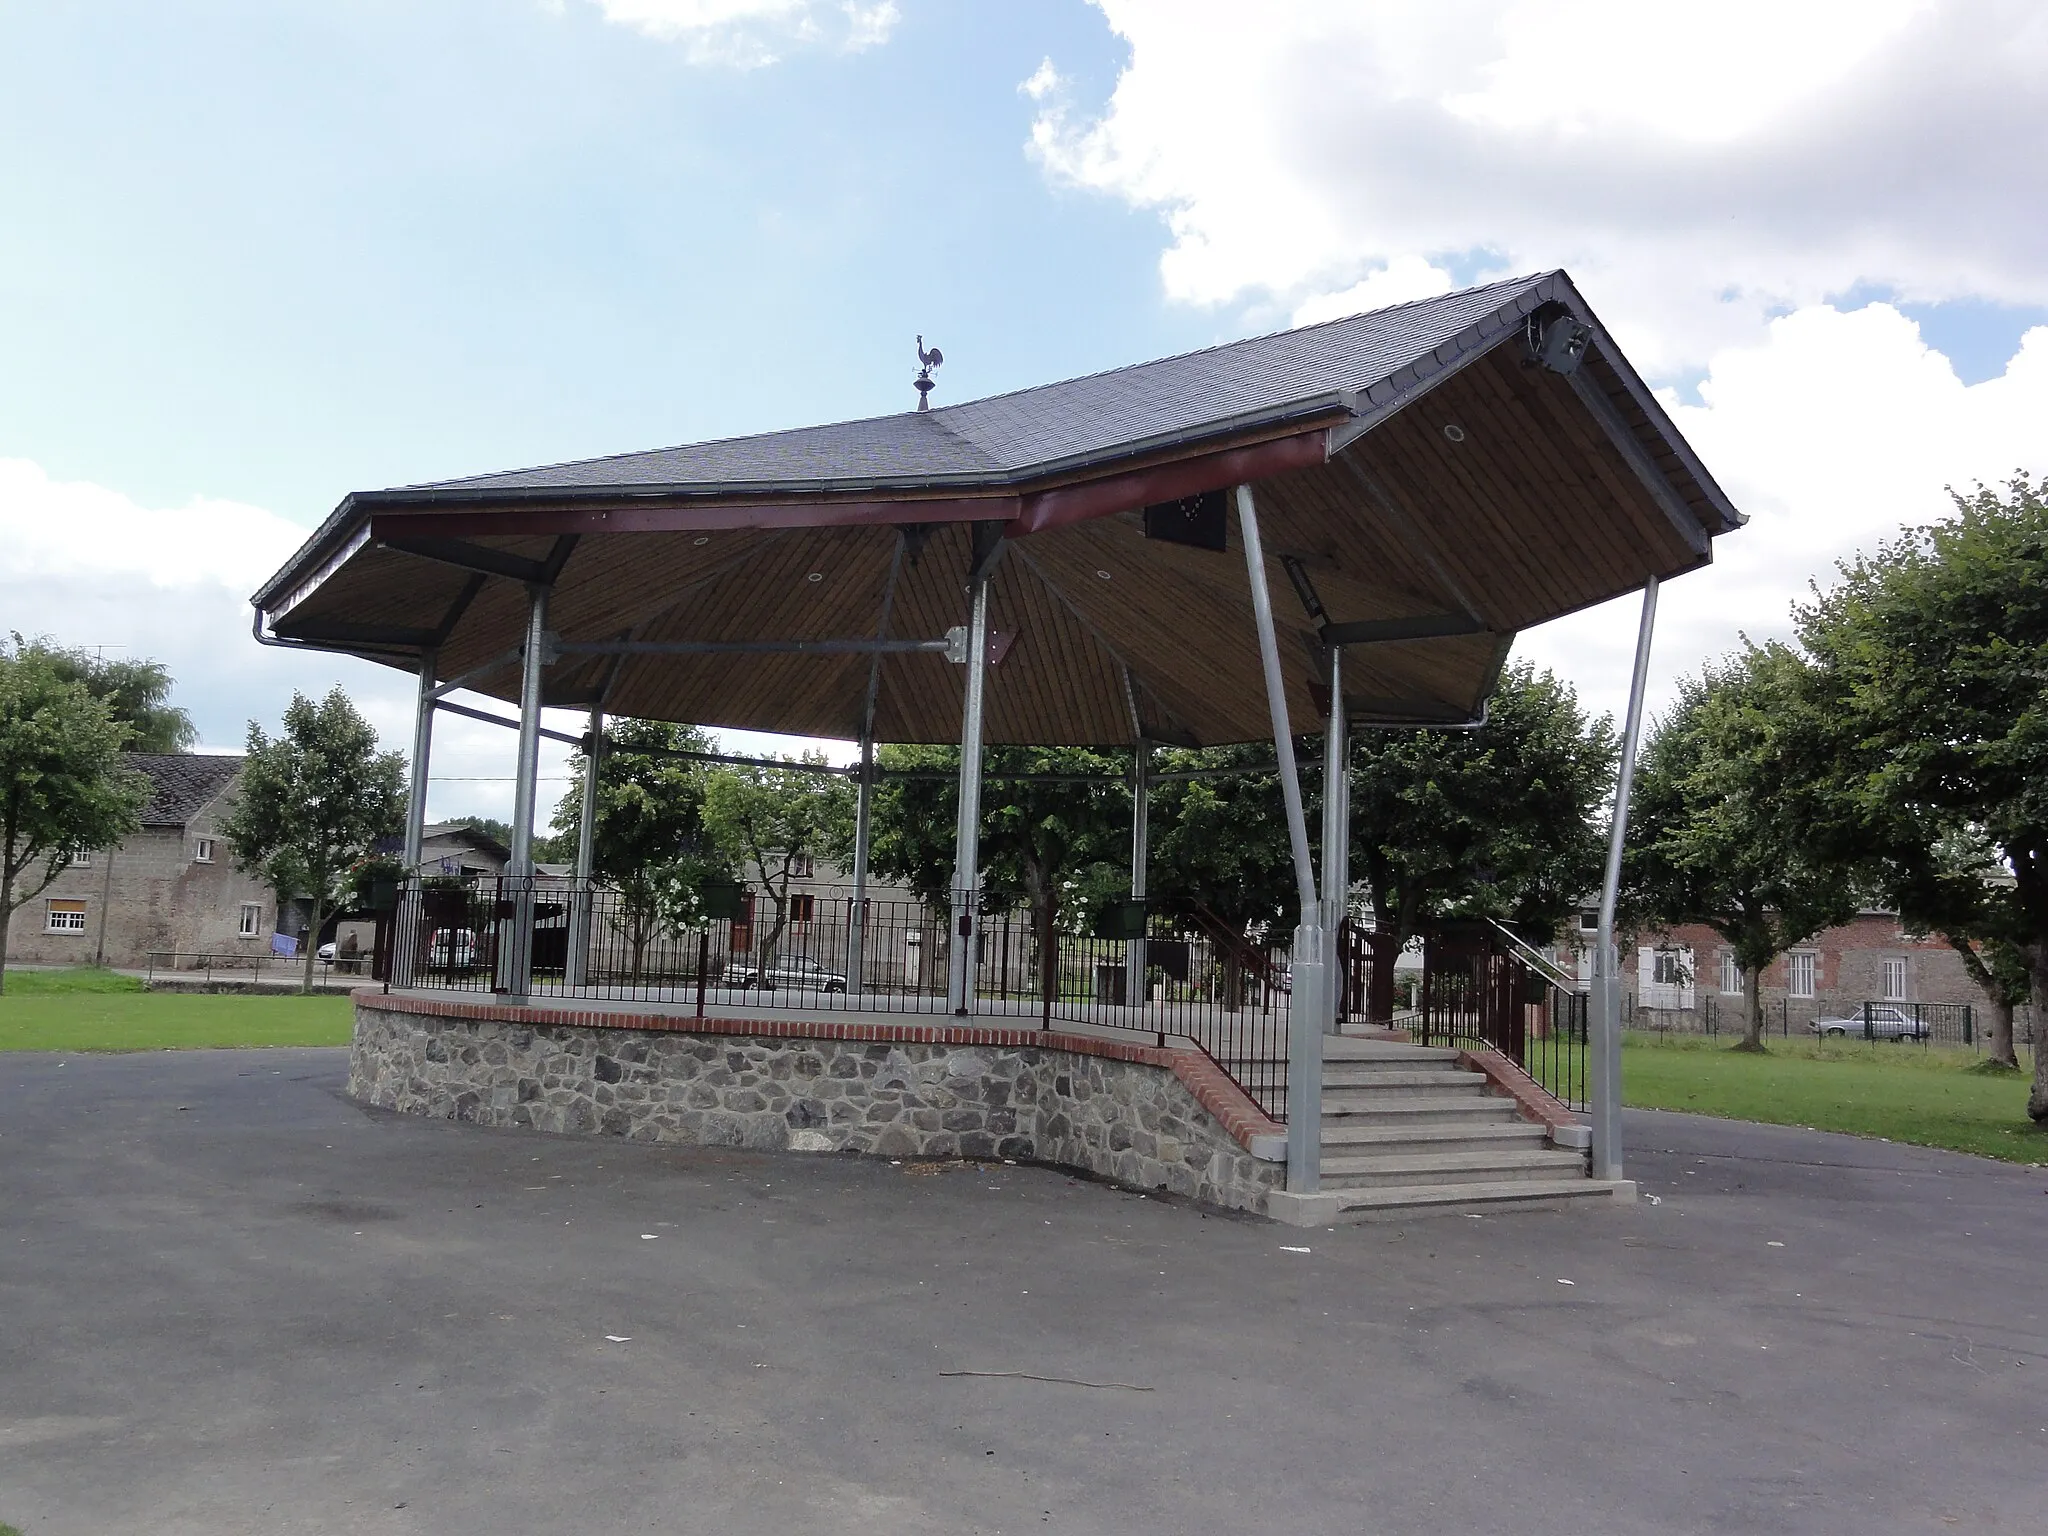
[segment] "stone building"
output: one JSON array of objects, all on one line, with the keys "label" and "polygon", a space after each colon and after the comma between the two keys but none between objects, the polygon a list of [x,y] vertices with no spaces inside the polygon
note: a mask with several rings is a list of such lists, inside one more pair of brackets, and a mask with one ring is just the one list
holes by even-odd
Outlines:
[{"label": "stone building", "polygon": [[[238,755],[130,754],[127,762],[149,778],[151,790],[139,830],[115,848],[89,851],[13,916],[6,959],[10,963],[98,963],[125,968],[143,967],[152,955],[255,957],[268,953],[277,913],[274,893],[236,869],[220,829],[243,762]],[[158,958],[158,966],[191,963]]]}]

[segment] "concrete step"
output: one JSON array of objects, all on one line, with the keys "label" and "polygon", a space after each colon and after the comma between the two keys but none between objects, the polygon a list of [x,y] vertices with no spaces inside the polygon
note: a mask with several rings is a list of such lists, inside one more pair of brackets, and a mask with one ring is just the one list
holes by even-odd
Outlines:
[{"label": "concrete step", "polygon": [[1584,1177],[1585,1160],[1575,1152],[1536,1147],[1513,1147],[1366,1155],[1348,1153],[1323,1158],[1321,1178],[1326,1189],[1401,1188],[1429,1185],[1499,1184],[1532,1180],[1550,1181]]},{"label": "concrete step", "polygon": [[1490,1082],[1483,1074],[1458,1071],[1423,1071],[1387,1070],[1354,1080],[1333,1082],[1326,1077],[1323,1089],[1325,1103],[1337,1098],[1347,1101],[1364,1098],[1389,1099],[1417,1095],[1441,1097],[1486,1095]]},{"label": "concrete step", "polygon": [[1434,1061],[1455,1062],[1460,1053],[1454,1048],[1417,1046],[1408,1044],[1325,1036],[1323,1053],[1325,1061],[1379,1061],[1420,1063]]},{"label": "concrete step", "polygon": [[1521,1146],[1543,1148],[1549,1145],[1546,1127],[1518,1119],[1498,1121],[1480,1119],[1444,1124],[1406,1124],[1386,1127],[1376,1119],[1356,1117],[1324,1123],[1319,1137],[1325,1158],[1349,1152],[1394,1154],[1411,1149],[1419,1153],[1431,1150],[1468,1150],[1482,1147]]},{"label": "concrete step", "polygon": [[1407,1081],[1425,1081],[1461,1084],[1468,1082],[1485,1083],[1484,1075],[1461,1068],[1451,1062],[1353,1061],[1325,1061],[1323,1068],[1324,1086],[1376,1086]]},{"label": "concrete step", "polygon": [[1392,1186],[1331,1191],[1327,1197],[1303,1197],[1314,1205],[1296,1215],[1281,1214],[1275,1206],[1268,1213],[1301,1225],[1325,1225],[1332,1221],[1364,1221],[1402,1219],[1433,1214],[1473,1213],[1482,1214],[1514,1209],[1541,1209],[1584,1200],[1634,1200],[1636,1186],[1630,1181],[1605,1181],[1581,1177],[1551,1180],[1517,1180],[1492,1183]]},{"label": "concrete step", "polygon": [[1428,1094],[1419,1092],[1391,1094],[1369,1090],[1347,1090],[1337,1095],[1325,1094],[1322,1110],[1325,1129],[1335,1120],[1386,1128],[1449,1123],[1523,1123],[1512,1100],[1480,1093],[1458,1094]]}]

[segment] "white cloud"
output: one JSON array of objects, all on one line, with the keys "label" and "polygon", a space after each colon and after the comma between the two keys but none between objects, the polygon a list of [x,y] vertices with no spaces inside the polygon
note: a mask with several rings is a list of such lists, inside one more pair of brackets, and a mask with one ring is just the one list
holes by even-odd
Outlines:
[{"label": "white cloud", "polygon": [[[1836,561],[1895,537],[1903,524],[1929,522],[1951,508],[1945,486],[1968,492],[1979,481],[2000,484],[2016,470],[2048,473],[2048,327],[2028,333],[2003,375],[1966,388],[1941,354],[1925,347],[1913,322],[1881,303],[1846,313],[1822,306],[1775,320],[1758,342],[1715,355],[1697,405],[1663,402],[1733,501],[1753,518],[1749,526],[1715,541],[1715,566],[1670,583],[1661,596],[1650,696],[1652,712],[1670,702],[1674,678],[1736,648],[1744,631],[1756,639],[1791,637],[1790,606],[1806,597],[1808,581],[1831,582]],[[1625,706],[1638,600],[1631,598],[1530,632],[1517,649],[1578,684],[1586,701],[1619,717]]]},{"label": "white cloud", "polygon": [[775,63],[786,46],[836,46],[851,53],[885,43],[901,16],[895,0],[842,0],[835,5],[816,0],[593,0],[607,20],[682,46],[693,62],[752,69]]},{"label": "white cloud", "polygon": [[1752,337],[1765,318],[1869,283],[1919,302],[1974,296],[2015,303],[2048,303],[2048,159],[2033,151],[2048,138],[2048,10],[2025,0],[1845,0],[1832,4],[1747,0],[1650,7],[1631,0],[1488,0],[1452,7],[1421,0],[1247,7],[1236,0],[1096,0],[1132,55],[1100,117],[1078,120],[1064,91],[1041,98],[1029,147],[1050,175],[1160,211],[1169,236],[1160,268],[1170,297],[1203,305],[1248,298],[1291,308],[1416,258],[1499,273],[1568,266],[1639,364],[1657,373],[1691,366]]},{"label": "white cloud", "polygon": [[1430,264],[1424,257],[1402,254],[1357,283],[1337,293],[1321,295],[1299,304],[1291,317],[1294,325],[1306,325],[1366,312],[1450,292],[1455,285],[1450,274]]},{"label": "white cloud", "polygon": [[1033,73],[1018,85],[1019,91],[1032,100],[1044,102],[1066,83],[1049,57],[1044,59]]}]

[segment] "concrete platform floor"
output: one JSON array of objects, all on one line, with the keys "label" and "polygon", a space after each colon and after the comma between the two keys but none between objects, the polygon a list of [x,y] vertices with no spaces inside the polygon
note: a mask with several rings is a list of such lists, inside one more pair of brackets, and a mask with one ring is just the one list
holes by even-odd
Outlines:
[{"label": "concrete platform floor", "polygon": [[564,1138],[367,1113],[341,1097],[342,1051],[0,1057],[0,1517],[32,1536],[230,1536],[234,1533],[987,1532],[1938,1532],[2048,1528],[2048,1172],[1791,1130],[1632,1114],[1633,1174],[1660,1203],[1310,1231],[1215,1215],[1025,1167],[909,1167]]}]

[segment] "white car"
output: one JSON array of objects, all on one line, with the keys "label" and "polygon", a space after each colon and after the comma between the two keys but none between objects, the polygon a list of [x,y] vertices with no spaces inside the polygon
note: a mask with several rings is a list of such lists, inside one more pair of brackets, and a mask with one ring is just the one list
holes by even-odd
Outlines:
[{"label": "white car", "polygon": [[433,933],[428,952],[428,964],[432,969],[457,970],[473,968],[476,964],[476,937],[472,930],[465,929],[439,929]]},{"label": "white car", "polygon": [[1860,1012],[1850,1016],[1818,1019],[1811,1028],[1822,1038],[1862,1038],[1892,1040],[1925,1040],[1931,1032],[1927,1020],[1915,1018],[1910,1010],[1893,1005],[1872,1005],[1868,1011],[1867,1030],[1865,1015]]},{"label": "white car", "polygon": [[815,961],[805,958],[778,958],[763,971],[755,965],[746,965],[732,969],[728,974],[729,984],[745,988],[759,987],[765,990],[774,990],[780,987],[844,994],[848,988],[845,974],[830,971]]}]

